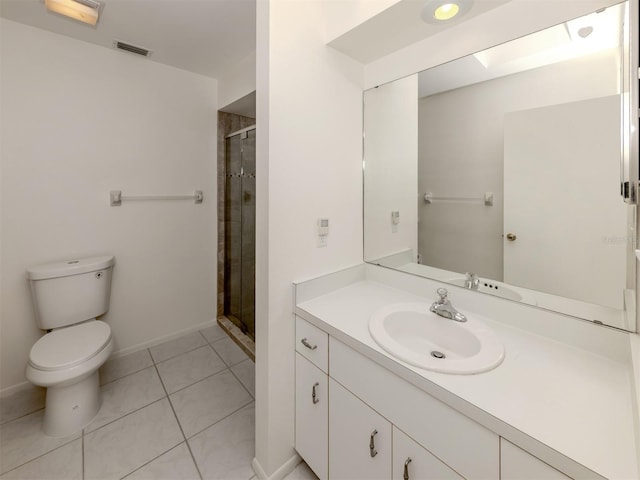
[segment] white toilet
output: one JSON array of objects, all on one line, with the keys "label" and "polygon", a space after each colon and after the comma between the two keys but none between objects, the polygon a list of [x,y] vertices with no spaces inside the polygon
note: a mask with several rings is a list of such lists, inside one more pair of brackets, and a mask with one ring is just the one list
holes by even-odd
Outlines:
[{"label": "white toilet", "polygon": [[101,407],[101,395],[98,370],[107,360],[113,349],[111,330],[108,324],[94,318],[105,313],[108,309],[110,297],[112,270],[115,261],[113,256],[102,256],[34,266],[27,269],[38,328],[49,331],[35,343],[31,349],[25,374],[27,379],[35,385],[47,387],[43,431],[47,436],[62,437],[78,432],[95,417]]}]

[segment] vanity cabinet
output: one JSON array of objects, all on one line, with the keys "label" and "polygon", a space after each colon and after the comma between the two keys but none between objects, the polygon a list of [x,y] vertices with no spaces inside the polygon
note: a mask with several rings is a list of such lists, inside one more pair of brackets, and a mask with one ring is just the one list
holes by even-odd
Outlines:
[{"label": "vanity cabinet", "polygon": [[321,480],[328,480],[328,435],[329,393],[327,372],[328,368],[328,335],[302,319],[298,318],[296,326],[295,395],[295,445],[298,452]]},{"label": "vanity cabinet", "polygon": [[502,437],[501,442],[501,480],[538,480],[542,479],[549,480],[571,480],[569,477],[506,440]]},{"label": "vanity cabinet", "polygon": [[433,455],[414,440],[396,427],[393,427],[393,453],[392,468],[393,472],[392,477],[393,480],[464,480],[463,478]]},{"label": "vanity cabinet", "polygon": [[[411,437],[421,446],[461,476],[469,480],[499,479],[499,436],[373,361],[333,337],[329,337],[329,355],[330,377],[335,380],[388,420],[396,427]],[[330,401],[330,410],[334,407]]]},{"label": "vanity cabinet", "polygon": [[302,319],[296,318],[296,450],[321,480],[365,479],[370,480],[571,480],[567,476],[435,398],[369,358]]},{"label": "vanity cabinet", "polygon": [[389,480],[391,476],[392,454],[392,426],[388,421],[331,378],[329,384],[329,474],[332,479],[346,479]]}]

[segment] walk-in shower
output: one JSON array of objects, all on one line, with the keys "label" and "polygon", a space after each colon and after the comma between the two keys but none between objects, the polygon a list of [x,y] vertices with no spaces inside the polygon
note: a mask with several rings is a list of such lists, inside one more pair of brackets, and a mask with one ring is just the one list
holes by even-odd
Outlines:
[{"label": "walk-in shower", "polygon": [[255,340],[255,246],[256,174],[255,147],[256,134],[255,125],[227,135],[225,141],[225,185],[224,216],[225,220],[224,263],[224,315],[252,339]]}]

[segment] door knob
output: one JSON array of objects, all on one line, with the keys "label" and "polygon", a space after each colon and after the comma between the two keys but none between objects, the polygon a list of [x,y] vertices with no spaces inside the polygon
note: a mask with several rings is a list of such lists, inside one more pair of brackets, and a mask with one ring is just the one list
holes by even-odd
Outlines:
[{"label": "door knob", "polygon": [[516,234],[510,233],[509,232],[506,236],[507,240],[510,241],[515,241],[517,237]]}]

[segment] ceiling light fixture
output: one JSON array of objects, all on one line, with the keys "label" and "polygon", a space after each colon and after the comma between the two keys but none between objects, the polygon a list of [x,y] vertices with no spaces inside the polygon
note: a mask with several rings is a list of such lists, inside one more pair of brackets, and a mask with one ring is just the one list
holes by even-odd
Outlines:
[{"label": "ceiling light fixture", "polygon": [[98,21],[102,4],[100,2],[92,0],[45,0],[45,7],[50,11],[73,19],[96,27]]},{"label": "ceiling light fixture", "polygon": [[458,19],[471,9],[473,0],[428,0],[425,4],[422,10],[421,17],[426,23],[439,24],[446,23]]}]

